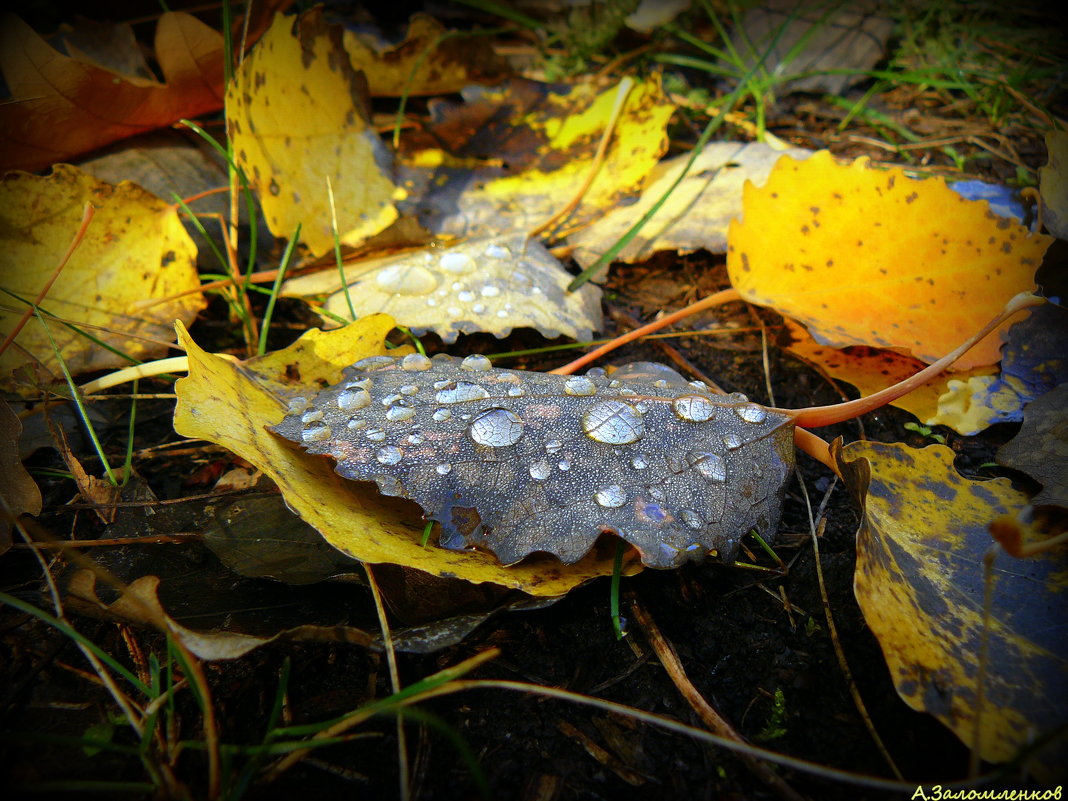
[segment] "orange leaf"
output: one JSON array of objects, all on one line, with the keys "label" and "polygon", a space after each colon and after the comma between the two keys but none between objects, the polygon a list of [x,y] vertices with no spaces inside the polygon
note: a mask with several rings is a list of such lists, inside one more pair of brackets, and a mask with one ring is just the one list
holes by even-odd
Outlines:
[{"label": "orange leaf", "polygon": [[[1034,290],[1034,275],[1052,239],[992,213],[987,202],[964,200],[940,179],[914,180],[901,169],[874,170],[863,157],[850,165],[837,165],[825,150],[802,162],[782,158],[761,190],[748,183],[744,191],[744,222],[732,221],[728,233],[728,269],[733,286],[749,301],[768,306],[805,323],[818,340],[831,346],[868,345],[901,350],[932,363],[991,320],[1016,293]],[[991,335],[957,362],[958,371],[998,362],[1001,339]]]},{"label": "orange leaf", "polygon": [[166,83],[122,75],[89,62],[60,54],[16,15],[6,14],[0,19],[0,68],[13,99],[0,107],[0,172],[16,168],[37,170],[115,141],[221,108],[223,95],[223,37],[189,14],[169,11],[160,17],[155,36],[155,54]]}]

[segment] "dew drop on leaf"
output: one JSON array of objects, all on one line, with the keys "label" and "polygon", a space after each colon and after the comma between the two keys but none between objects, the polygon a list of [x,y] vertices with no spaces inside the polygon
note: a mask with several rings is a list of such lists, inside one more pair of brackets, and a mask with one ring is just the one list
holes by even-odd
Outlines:
[{"label": "dew drop on leaf", "polygon": [[725,482],[727,477],[726,461],[719,455],[708,452],[695,451],[690,454],[691,463],[696,471],[707,480],[718,482]]},{"label": "dew drop on leaf", "polygon": [[376,456],[377,461],[383,464],[392,465],[399,463],[403,457],[403,452],[399,447],[393,446],[384,446],[377,451]]},{"label": "dew drop on leaf", "polygon": [[379,442],[385,440],[386,436],[386,432],[383,429],[375,427],[376,428],[369,428],[365,433],[367,440]]},{"label": "dew drop on leaf", "polygon": [[306,410],[310,405],[308,399],[302,396],[298,396],[291,399],[288,403],[288,414],[300,414]]},{"label": "dew drop on leaf", "polygon": [[410,384],[408,385],[404,385],[400,387],[400,394],[408,396],[413,396],[417,394],[419,390],[419,386]]},{"label": "dew drop on leaf", "polygon": [[602,506],[608,508],[617,508],[626,503],[627,497],[625,492],[621,486],[614,484],[598,489],[594,496],[597,503]]},{"label": "dew drop on leaf", "polygon": [[681,520],[690,528],[695,530],[703,528],[704,522],[698,514],[692,510],[688,509],[681,509],[678,515]]},{"label": "dew drop on leaf", "polygon": [[358,410],[367,406],[371,403],[371,396],[366,390],[362,389],[356,390],[346,390],[341,392],[337,397],[337,406],[343,411],[349,412]]},{"label": "dew drop on leaf", "polygon": [[320,426],[314,428],[308,429],[302,432],[302,438],[304,442],[318,442],[328,440],[332,433],[329,426]]},{"label": "dew drop on leaf", "polygon": [[544,445],[545,451],[549,454],[554,454],[563,448],[563,442],[556,439],[546,440]]},{"label": "dew drop on leaf", "polygon": [[394,264],[382,269],[375,278],[375,283],[379,289],[385,292],[401,295],[419,295],[428,294],[436,289],[439,279],[430,271],[420,265],[400,264]]},{"label": "dew drop on leaf", "polygon": [[446,475],[452,471],[452,465],[448,463],[440,463],[435,466],[435,471],[440,475]]},{"label": "dew drop on leaf", "polygon": [[442,270],[453,275],[463,275],[473,272],[477,267],[476,261],[468,255],[460,252],[450,252],[442,255],[439,261],[439,265]]},{"label": "dew drop on leaf", "polygon": [[308,424],[322,421],[325,413],[320,409],[314,409],[306,412],[302,415],[301,422],[304,424]]},{"label": "dew drop on leaf", "polygon": [[564,393],[573,396],[590,396],[595,394],[597,390],[596,385],[589,378],[580,376],[573,376],[565,381],[564,388]]},{"label": "dew drop on leaf", "polygon": [[492,367],[492,363],[486,356],[479,354],[471,354],[463,359],[460,364],[460,370],[482,372],[489,371]]},{"label": "dew drop on leaf", "polygon": [[404,406],[391,406],[386,413],[386,418],[392,422],[403,422],[411,419],[416,414],[415,409]]},{"label": "dew drop on leaf", "polygon": [[443,422],[449,420],[452,415],[450,409],[440,408],[433,412],[432,417],[436,422]]},{"label": "dew drop on leaf", "polygon": [[505,246],[495,243],[490,243],[485,250],[485,255],[492,258],[501,259],[507,259],[511,258],[511,251]]},{"label": "dew drop on leaf", "polygon": [[739,418],[746,422],[754,424],[762,423],[767,418],[767,411],[756,404],[750,403],[733,408]]},{"label": "dew drop on leaf", "polygon": [[463,381],[451,382],[436,393],[436,400],[440,403],[455,403],[475,401],[488,398],[489,394],[486,389],[479,385]]},{"label": "dew drop on leaf", "polygon": [[743,443],[740,437],[733,433],[729,433],[723,436],[722,441],[726,448],[733,450],[740,448]]},{"label": "dew drop on leaf", "polygon": [[632,458],[631,463],[632,468],[640,470],[645,469],[649,466],[649,464],[647,457],[641,453]]},{"label": "dew drop on leaf", "polygon": [[567,459],[561,459],[558,464],[558,468],[562,471],[568,471],[571,467],[571,462]]},{"label": "dew drop on leaf", "polygon": [[496,448],[500,448],[513,445],[522,438],[524,431],[524,423],[513,411],[501,408],[492,408],[481,413],[473,420],[468,429],[468,433],[472,440],[478,444]]},{"label": "dew drop on leaf", "polygon": [[404,357],[401,361],[401,369],[410,372],[419,372],[431,369],[432,365],[432,361],[425,355],[418,353],[413,353]]},{"label": "dew drop on leaf", "polygon": [[378,356],[373,356],[362,359],[354,363],[350,369],[367,372],[381,369],[394,363],[395,359],[392,357],[382,355]]},{"label": "dew drop on leaf", "polygon": [[604,400],[594,404],[583,414],[581,423],[584,433],[593,440],[607,444],[619,445],[628,444],[638,441],[645,433],[644,422],[640,413],[632,405],[616,400]]},{"label": "dew drop on leaf", "polygon": [[713,418],[716,412],[716,405],[709,399],[699,395],[685,395],[677,398],[671,403],[675,413],[680,419],[692,422],[705,422]]},{"label": "dew drop on leaf", "polygon": [[529,473],[533,479],[541,481],[547,479],[551,473],[551,467],[545,459],[539,459],[529,465]]}]

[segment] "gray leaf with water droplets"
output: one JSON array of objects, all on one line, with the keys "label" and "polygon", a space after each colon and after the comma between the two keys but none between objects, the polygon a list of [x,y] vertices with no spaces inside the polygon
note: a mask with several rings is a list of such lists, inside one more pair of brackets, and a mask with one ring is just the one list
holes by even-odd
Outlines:
[{"label": "gray leaf with water droplets", "polygon": [[668,568],[713,554],[727,561],[733,560],[741,537],[754,527],[768,540],[776,535],[785,484],[795,464],[792,419],[735,395],[714,396],[701,384],[660,372],[622,370],[623,381],[596,368],[580,378],[493,368],[485,357],[411,356],[396,360],[380,357],[356,363],[345,371],[344,381],[290,407],[294,411],[272,430],[313,453],[333,456],[340,476],[376,483],[382,493],[410,498],[422,506],[427,518],[442,523],[441,545],[453,549],[482,548],[509,565],[539,550],[554,554],[567,564],[580,560],[604,531],[614,532],[637,548],[646,566]]}]

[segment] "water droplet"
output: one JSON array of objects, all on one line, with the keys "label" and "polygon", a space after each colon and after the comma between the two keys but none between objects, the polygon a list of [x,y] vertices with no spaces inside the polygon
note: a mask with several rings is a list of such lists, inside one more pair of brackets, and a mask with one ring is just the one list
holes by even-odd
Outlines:
[{"label": "water droplet", "polygon": [[507,395],[511,397],[520,397],[525,395],[525,391],[523,388],[516,386],[512,387],[509,387],[507,391]]},{"label": "water droplet", "polygon": [[456,281],[452,283],[450,288],[454,292],[458,292],[464,289],[465,285],[460,281]]},{"label": "water droplet", "polygon": [[376,458],[381,464],[394,465],[401,461],[403,457],[403,452],[399,447],[393,446],[384,446],[377,451]]},{"label": "water droplet", "polygon": [[567,459],[563,459],[558,462],[558,468],[562,471],[568,471],[571,467],[571,462]]},{"label": "water droplet", "polygon": [[370,405],[372,399],[369,393],[363,389],[356,390],[343,390],[337,397],[337,406],[343,411],[349,412],[364,408]]},{"label": "water droplet", "polygon": [[653,386],[657,388],[668,388],[668,381],[664,379],[657,379],[652,382]]},{"label": "water droplet", "polygon": [[735,407],[734,412],[739,418],[748,423],[757,424],[764,422],[767,416],[767,410],[759,405],[751,403],[748,403],[743,405]]},{"label": "water droplet", "polygon": [[418,353],[413,353],[404,357],[401,361],[400,368],[405,371],[414,372],[424,371],[432,368],[432,361],[425,355]]},{"label": "water droplet", "polygon": [[529,473],[532,478],[539,481],[547,479],[551,473],[551,467],[545,459],[540,459],[529,465]]},{"label": "water droplet", "polygon": [[386,418],[393,422],[403,422],[409,420],[416,415],[415,409],[404,406],[396,405],[389,408],[386,413]]},{"label": "water droplet", "polygon": [[612,379],[609,383],[609,387],[612,388],[618,388],[621,386],[621,382],[617,379]]},{"label": "water droplet", "polygon": [[517,384],[521,382],[519,376],[514,373],[502,370],[497,372],[496,378],[499,383],[506,383]]},{"label": "water droplet", "polygon": [[684,460],[682,456],[674,452],[667,452],[664,455],[666,465],[670,471],[677,474],[685,471],[688,466],[688,462]]},{"label": "water droplet", "polygon": [[329,426],[321,426],[305,430],[301,434],[303,442],[318,442],[326,440],[330,438],[332,433]]},{"label": "water droplet", "polygon": [[470,424],[468,432],[472,440],[478,444],[496,448],[506,447],[513,445],[521,439],[524,433],[524,423],[514,412],[501,408],[493,408],[485,411],[478,415]]},{"label": "water droplet", "polygon": [[448,315],[455,318],[461,317],[462,311],[459,307],[454,306],[450,306],[447,310]]},{"label": "water droplet", "polygon": [[503,259],[511,258],[511,251],[506,247],[496,243],[490,243],[485,250],[485,255],[492,258]]},{"label": "water droplet", "polygon": [[402,263],[388,266],[381,270],[375,278],[376,287],[384,292],[405,295],[421,295],[431,293],[437,286],[439,281],[435,274],[423,266]]},{"label": "water droplet", "polygon": [[733,450],[740,448],[743,444],[742,439],[737,435],[733,433],[728,433],[721,438],[726,448]]},{"label": "water droplet", "polygon": [[425,299],[425,304],[429,307],[435,307],[437,304],[437,300],[432,297]]},{"label": "water droplet", "polygon": [[715,404],[707,398],[699,395],[685,395],[677,398],[672,402],[672,406],[677,416],[683,420],[694,422],[704,422],[714,418],[717,408]]},{"label": "water droplet", "polygon": [[374,479],[378,485],[380,493],[384,495],[399,497],[405,497],[406,495],[404,487],[400,479],[394,476],[386,474],[374,475]]},{"label": "water droplet", "polygon": [[564,393],[573,396],[590,396],[596,394],[597,388],[593,381],[586,377],[582,376],[573,376],[565,381],[564,386]]},{"label": "water droplet", "polygon": [[440,463],[435,466],[435,471],[440,475],[447,475],[452,469],[452,465],[448,463]]},{"label": "water droplet", "polygon": [[368,440],[378,442],[383,441],[386,437],[386,433],[383,429],[376,427],[366,429],[365,435]]},{"label": "water droplet", "polygon": [[646,469],[649,465],[649,463],[646,456],[642,454],[638,454],[632,458],[631,463],[632,467],[639,470]]},{"label": "water droplet", "polygon": [[496,316],[503,319],[504,318],[508,317],[508,312],[503,309],[501,309],[496,312]]},{"label": "water droplet", "polygon": [[480,354],[471,354],[463,359],[460,364],[460,370],[482,372],[492,370],[492,364],[489,358]]},{"label": "water droplet", "polygon": [[629,444],[637,441],[645,434],[645,426],[640,413],[632,405],[616,400],[604,400],[594,404],[583,414],[581,425],[586,435],[599,442],[616,445]]},{"label": "water droplet", "polygon": [[545,442],[544,446],[547,453],[551,455],[560,451],[563,446],[563,442],[559,440],[553,439]]},{"label": "water droplet", "polygon": [[482,303],[477,303],[472,306],[472,311],[476,314],[484,314],[487,309],[486,305]]},{"label": "water droplet", "polygon": [[689,381],[689,386],[694,389],[698,391],[707,392],[710,390],[709,386],[704,382],[699,380]]},{"label": "water droplet", "polygon": [[704,527],[704,522],[698,514],[692,510],[688,509],[683,509],[679,511],[678,516],[689,528],[697,530]]},{"label": "water droplet", "polygon": [[403,396],[398,393],[393,393],[388,395],[381,399],[381,404],[384,406],[390,406],[396,403],[401,400]]},{"label": "water droplet", "polygon": [[419,389],[418,385],[404,385],[400,387],[400,394],[407,396],[412,396],[418,393]]},{"label": "water droplet", "polygon": [[748,398],[745,394],[738,392],[730,393],[723,397],[723,402],[730,404],[748,403]]},{"label": "water droplet", "polygon": [[437,392],[436,399],[438,403],[456,403],[481,400],[489,397],[489,393],[482,386],[464,381],[453,382]]},{"label": "water droplet", "polygon": [[360,430],[368,426],[368,422],[365,420],[357,418],[351,418],[347,424],[347,428],[351,430]]},{"label": "water droplet", "polygon": [[313,409],[304,413],[301,418],[302,424],[308,424],[318,422],[322,420],[324,416],[322,409]]},{"label": "water droplet", "polygon": [[362,389],[369,390],[371,387],[373,382],[368,378],[358,380],[345,382],[344,389]]},{"label": "water droplet", "polygon": [[439,265],[441,269],[451,274],[458,275],[466,274],[473,271],[477,268],[477,264],[471,256],[460,252],[450,252],[442,254],[439,260]]},{"label": "water droplet", "polygon": [[648,490],[650,497],[658,501],[662,502],[665,500],[665,496],[662,490],[656,487],[649,487]]},{"label": "water droplet", "polygon": [[439,408],[432,413],[432,418],[436,421],[441,422],[446,421],[451,418],[452,414],[449,409]]},{"label": "water droplet", "polygon": [[395,360],[391,357],[383,355],[364,358],[356,362],[352,366],[353,369],[360,370],[367,372],[378,370],[393,364]]},{"label": "water droplet", "polygon": [[619,395],[624,396],[635,396],[638,394],[636,390],[628,387],[624,387],[619,390]]},{"label": "water droplet", "polygon": [[494,285],[486,285],[481,288],[480,293],[482,297],[486,298],[495,297],[500,295],[500,289]]},{"label": "water droplet", "polygon": [[599,489],[595,494],[594,498],[599,505],[609,508],[617,508],[626,503],[627,497],[625,492],[621,486],[613,484]]},{"label": "water droplet", "polygon": [[288,405],[288,412],[292,414],[300,414],[309,408],[310,403],[306,397],[296,397],[289,400]]},{"label": "water droplet", "polygon": [[727,477],[727,468],[726,461],[719,455],[708,452],[695,451],[690,453],[689,458],[694,469],[701,475],[708,480],[716,482],[725,482]]},{"label": "water droplet", "polygon": [[605,369],[601,367],[593,367],[586,371],[586,376],[592,378],[600,378],[605,377],[606,373]]},{"label": "water droplet", "polygon": [[433,387],[436,391],[437,390],[443,389],[449,386],[452,382],[448,380],[442,380],[434,382]]},{"label": "water droplet", "polygon": [[468,303],[472,302],[475,298],[474,293],[468,290],[463,290],[457,294],[457,298],[462,302]]},{"label": "water droplet", "polygon": [[407,441],[411,444],[416,445],[422,444],[425,438],[421,433],[417,432],[411,434],[407,437]]}]

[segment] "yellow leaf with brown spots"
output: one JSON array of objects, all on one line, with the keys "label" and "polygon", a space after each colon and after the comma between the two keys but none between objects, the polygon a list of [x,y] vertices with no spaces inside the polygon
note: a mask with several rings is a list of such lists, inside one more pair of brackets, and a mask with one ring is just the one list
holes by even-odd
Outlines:
[{"label": "yellow leaf with brown spots", "polygon": [[[1000,551],[995,558],[988,626],[984,626],[984,556],[994,544],[988,527],[1001,516],[1017,517],[1029,503],[1006,479],[975,481],[961,477],[953,467],[954,451],[936,444],[919,451],[900,444],[854,442],[844,448],[833,446],[837,463],[864,513],[858,535],[855,592],[866,620],[881,645],[898,692],[911,707],[934,715],[967,745],[972,743],[978,717],[980,757],[995,764],[1011,760],[1036,739],[1063,725],[1068,702],[1068,645],[1063,626],[1068,588],[1068,553],[1062,546],[1023,560]],[[1029,769],[1043,782],[1063,780],[1068,758],[1068,741],[1060,736],[1026,762]],[[980,654],[985,629],[988,640],[981,715],[979,709]]]},{"label": "yellow leaf with brown spots", "polygon": [[[22,300],[7,295],[0,307],[0,340],[13,330],[28,302],[32,302],[56,269],[79,227],[87,201],[97,209],[83,240],[41,303],[51,333],[69,370],[75,374],[130,364],[127,360],[89,339],[90,335],[137,360],[158,358],[169,350],[175,317],[189,323],[205,304],[201,294],[188,294],[163,303],[141,308],[147,300],[179,295],[200,286],[195,266],[197,250],[173,207],[133,183],[107,184],[70,165],[57,165],[49,177],[10,172],[0,183],[0,286]],[[8,376],[18,367],[29,363],[61,376],[50,338],[38,320],[31,319],[0,359],[0,374]],[[70,329],[61,320],[82,327],[82,334]]]},{"label": "yellow leaf with brown spots", "polygon": [[[825,150],[802,162],[781,158],[764,187],[745,186],[743,203],[744,220],[730,222],[727,266],[733,286],[749,301],[773,308],[806,324],[818,341],[831,346],[867,345],[902,350],[926,362],[936,361],[990,321],[1015,294],[1035,289],[1034,275],[1052,239],[992,213],[987,202],[966,200],[947,187],[942,179],[914,180],[899,169],[875,170],[862,158],[849,165],[838,165]],[[956,362],[957,371],[998,362],[1001,335],[992,334]]]},{"label": "yellow leaf with brown spots", "polygon": [[257,192],[270,230],[278,237],[291,237],[300,223],[301,239],[316,256],[333,249],[334,235],[329,193],[332,188],[337,217],[337,232],[343,245],[357,245],[386,228],[397,218],[389,155],[369,121],[365,81],[352,67],[343,46],[340,27],[326,23],[321,7],[297,17],[277,15],[269,30],[244,61],[227,92],[227,123],[235,159]]},{"label": "yellow leaf with brown spots", "polygon": [[[197,347],[181,325],[178,339],[189,355],[189,376],[176,382],[178,401],[173,425],[179,434],[220,444],[259,468],[278,485],[289,506],[336,548],[361,561],[402,565],[438,576],[498,584],[539,596],[558,596],[595,577],[612,574],[614,554],[594,552],[576,564],[564,566],[555,558],[537,555],[509,568],[482,552],[459,552],[420,544],[424,524],[419,507],[408,501],[380,495],[371,484],[351,481],[336,474],[332,460],[308,454],[265,429],[283,419],[289,403],[303,393],[313,394],[342,378],[342,368],[364,357],[387,354],[383,339],[394,326],[392,318],[379,313],[332,332],[310,331],[289,348],[242,362],[207,353]],[[406,351],[396,349],[388,352],[398,356]],[[641,568],[630,564],[628,573]]]}]

